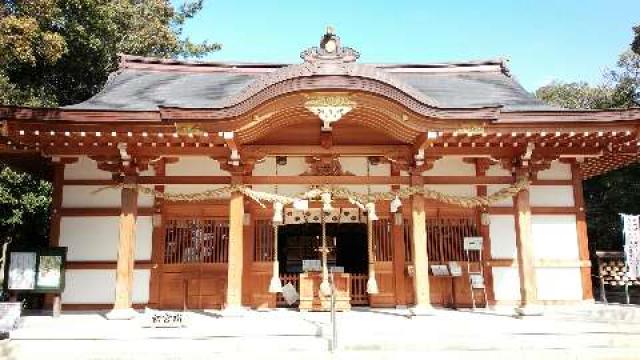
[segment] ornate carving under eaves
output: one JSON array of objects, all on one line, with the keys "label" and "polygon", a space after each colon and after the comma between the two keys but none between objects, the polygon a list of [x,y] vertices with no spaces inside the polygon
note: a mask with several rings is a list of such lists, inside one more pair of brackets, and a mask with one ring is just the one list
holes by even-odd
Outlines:
[{"label": "ornate carving under eaves", "polygon": [[323,122],[322,131],[331,131],[331,125],[335,122],[339,121],[342,117],[356,107],[356,103],[352,100],[348,94],[315,94],[311,95],[306,95],[307,100],[304,105],[306,109],[307,109],[319,117]]},{"label": "ornate carving under eaves", "polygon": [[307,157],[306,161],[309,166],[308,170],[301,174],[301,176],[353,176],[354,174],[350,172],[343,170],[340,162],[337,156],[323,156],[321,157]]}]

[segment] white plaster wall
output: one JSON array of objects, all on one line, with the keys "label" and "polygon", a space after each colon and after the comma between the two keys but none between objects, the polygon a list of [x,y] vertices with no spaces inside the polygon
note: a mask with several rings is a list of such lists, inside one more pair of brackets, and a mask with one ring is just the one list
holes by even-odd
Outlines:
[{"label": "white plaster wall", "polygon": [[[121,208],[121,188],[106,188],[102,186],[68,185],[63,186],[63,195],[62,208]],[[153,196],[143,194],[139,194],[138,199],[138,207],[153,207]]]},{"label": "white plaster wall", "polygon": [[86,156],[79,157],[77,162],[71,164],[65,165],[64,172],[64,178],[70,180],[109,180],[113,177],[110,172],[99,170],[97,167],[97,162]]},{"label": "white plaster wall", "polygon": [[517,255],[515,224],[515,217],[512,215],[490,215],[490,222],[489,229],[491,241],[491,258],[496,259],[515,259]]},{"label": "white plaster wall", "polygon": [[569,164],[562,163],[556,160],[552,162],[550,168],[546,170],[542,171],[537,174],[538,179],[543,180],[572,180],[571,165]]},{"label": "white plaster wall", "polygon": [[432,176],[475,176],[475,165],[464,162],[462,157],[444,157],[440,159],[435,162],[433,168],[427,171],[423,172],[423,175]]},{"label": "white plaster wall", "polygon": [[[308,165],[306,162],[304,157],[287,157],[287,164],[283,166],[278,166],[278,176],[298,176],[308,170]],[[252,175],[259,176],[275,176],[276,161],[275,157],[268,157],[262,162],[255,165]],[[278,193],[284,195],[295,195],[306,191],[310,188],[306,185],[278,185]],[[275,189],[275,185],[254,185],[253,190],[274,193]]]},{"label": "white plaster wall", "polygon": [[520,289],[518,269],[513,267],[493,267],[492,270],[495,299],[504,301],[515,300],[520,300]]},{"label": "white plaster wall", "polygon": [[[62,294],[62,303],[67,304],[112,304],[115,299],[115,270],[67,270],[65,276],[65,289]],[[134,270],[133,289],[132,299],[133,303],[140,304],[147,303],[149,298],[149,290],[150,270],[146,269],[142,270]]]},{"label": "white plaster wall", "polygon": [[490,166],[486,173],[487,176],[510,176],[513,174],[508,170],[504,169],[501,165],[502,164],[495,164],[491,166]]},{"label": "white plaster wall", "polygon": [[531,206],[567,207],[573,207],[574,205],[573,187],[569,185],[565,186],[530,186],[530,202]]},{"label": "white plaster wall", "polygon": [[[341,164],[343,171],[352,173],[357,176],[367,176],[367,165],[368,159],[365,157],[340,157],[339,160]],[[379,163],[381,164],[369,166],[369,174],[372,176],[391,176],[391,165],[387,163]],[[391,186],[387,185],[370,185],[370,192],[386,192],[391,190]],[[360,193],[367,193],[367,186],[348,186],[349,189]]]},{"label": "white plaster wall", "polygon": [[219,163],[217,161],[205,156],[182,156],[177,163],[167,164],[165,170],[166,176],[228,176],[229,173],[220,169]]},{"label": "white plaster wall", "polygon": [[476,196],[476,185],[438,185],[428,184],[424,186],[427,189],[431,189],[440,192],[444,194],[456,196],[464,196],[471,197]]},{"label": "white plaster wall", "polygon": [[537,293],[538,299],[543,300],[582,300],[582,283],[581,272],[579,268],[538,268],[536,271]]},{"label": "white plaster wall", "polygon": [[[494,207],[513,207],[514,205],[514,201],[513,197],[511,197],[492,203],[491,206]],[[487,194],[490,195],[504,188],[510,186],[506,184],[496,184],[494,185],[487,185]]]},{"label": "white plaster wall", "polygon": [[579,260],[579,254],[576,224],[576,219],[575,215],[533,215],[531,220],[532,226],[532,233],[534,249],[534,256],[538,259],[570,259]]},{"label": "white plaster wall", "polygon": [[[68,247],[67,261],[115,261],[117,257],[117,251],[119,231],[119,216],[97,216],[93,217],[61,217],[60,245]],[[150,216],[138,216],[136,226],[136,241],[135,256],[136,260],[147,260],[151,259],[152,237],[152,220]]]}]

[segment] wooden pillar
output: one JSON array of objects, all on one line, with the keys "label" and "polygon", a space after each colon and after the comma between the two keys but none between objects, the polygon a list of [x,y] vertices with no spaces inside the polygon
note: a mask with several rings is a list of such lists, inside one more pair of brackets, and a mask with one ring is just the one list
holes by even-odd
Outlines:
[{"label": "wooden pillar", "polygon": [[107,314],[107,318],[112,319],[132,319],[136,314],[132,307],[133,278],[135,257],[136,226],[138,193],[135,187],[136,184],[135,177],[126,176],[124,181],[124,185],[121,191],[121,211],[119,223],[119,238],[116,271],[116,289],[114,307],[112,311]]},{"label": "wooden pillar", "polygon": [[[479,232],[483,239],[483,257],[482,261],[483,271],[487,296],[487,302],[491,303],[495,303],[495,296],[493,282],[492,268],[490,264],[491,258],[491,240],[489,223],[484,220],[483,216],[489,217],[488,209],[480,209],[477,213],[477,223],[479,227]],[[479,159],[475,159],[476,176],[485,176],[490,166],[489,159],[483,158]],[[479,196],[486,196],[488,193],[487,185],[477,185],[476,190],[476,194]]]},{"label": "wooden pillar", "polygon": [[[521,303],[520,307],[516,309],[519,314],[524,315],[529,315],[538,314],[540,310],[535,307],[537,300],[537,290],[533,248],[533,243],[531,227],[531,217],[530,194],[529,189],[524,189],[517,194],[516,199],[516,244],[520,287]],[[519,172],[518,175],[524,174]]]},{"label": "wooden pillar", "polygon": [[[395,296],[395,302],[397,307],[406,307],[407,303],[405,275],[406,258],[404,240],[404,219],[403,210],[401,207],[396,214],[391,214],[392,218],[391,237],[393,245],[392,251],[393,269],[393,273]],[[391,176],[400,176],[400,171],[396,169],[392,166]],[[392,190],[399,190],[399,185],[393,185]]]},{"label": "wooden pillar", "polygon": [[[412,229],[412,243],[414,275],[413,279],[415,306],[414,312],[417,314],[427,312],[431,309],[428,258],[427,249],[425,204],[424,195],[415,195],[411,197]],[[422,177],[412,176],[412,186],[423,185]]]},{"label": "wooden pillar", "polygon": [[576,210],[576,219],[578,243],[579,257],[581,264],[581,272],[583,295],[583,300],[593,300],[593,292],[591,274],[591,265],[589,253],[589,246],[587,228],[583,190],[583,178],[581,169],[579,165],[576,161],[572,161],[571,164],[574,195],[574,199]]},{"label": "wooden pillar", "polygon": [[[165,220],[163,214],[164,202],[162,198],[154,197],[152,225],[152,239],[151,260],[153,264],[150,272],[149,293],[149,307],[156,307],[160,305],[160,300],[161,290],[160,286],[161,280],[161,273],[164,261],[163,256],[165,252],[164,235],[164,224]],[[154,164],[154,171],[156,176],[166,176],[166,168],[167,158],[162,158]],[[164,193],[165,189],[165,185],[154,185],[155,191]]]},{"label": "wooden pillar", "polygon": [[243,225],[244,211],[244,198],[242,193],[238,192],[231,193],[229,208],[229,240],[228,263],[228,270],[227,289],[225,305],[226,309],[231,310],[236,310],[242,308],[242,288],[243,266],[244,261],[243,250],[244,245],[243,241],[244,223]]},{"label": "wooden pillar", "polygon": [[[71,160],[65,159],[54,159],[52,163],[53,168],[51,212],[49,228],[49,246],[54,247],[58,247],[59,245],[60,236],[61,214],[63,195],[64,170],[67,163],[75,162],[77,158]],[[53,315],[55,317],[59,316],[61,312],[61,307],[60,294],[45,294],[45,306],[51,306]]]}]

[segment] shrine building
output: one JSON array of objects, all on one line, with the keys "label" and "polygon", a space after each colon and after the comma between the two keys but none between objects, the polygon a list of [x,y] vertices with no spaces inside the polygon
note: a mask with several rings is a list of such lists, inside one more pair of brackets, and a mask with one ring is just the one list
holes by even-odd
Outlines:
[{"label": "shrine building", "polygon": [[[637,160],[640,110],[567,110],[542,103],[517,83],[504,60],[422,64],[361,64],[358,51],[341,45],[339,37],[329,30],[318,45],[302,52],[299,64],[193,62],[121,55],[120,66],[97,95],[79,104],[57,108],[0,107],[2,153],[31,152],[48,159],[55,169],[50,245],[68,247],[63,309],[112,309],[115,317],[124,316],[134,308],[191,309],[299,307],[304,310],[323,309],[325,283],[332,280],[342,310],[357,306],[428,308],[508,305],[519,309],[593,301],[582,181]],[[289,282],[301,298],[289,305],[279,288]]]}]

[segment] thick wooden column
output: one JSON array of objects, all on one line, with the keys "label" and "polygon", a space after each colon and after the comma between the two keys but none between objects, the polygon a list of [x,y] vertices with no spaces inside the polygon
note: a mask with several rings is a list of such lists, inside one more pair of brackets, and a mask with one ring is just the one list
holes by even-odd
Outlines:
[{"label": "thick wooden column", "polygon": [[[51,213],[49,227],[49,246],[58,248],[60,239],[61,214],[63,195],[63,191],[64,173],[65,165],[77,161],[77,158],[64,158],[62,159],[53,159],[52,164],[53,170],[52,187],[53,191],[52,192]],[[59,316],[61,312],[60,294],[45,294],[45,304],[47,307],[51,306],[53,315],[55,317]],[[0,277],[4,277],[3,273]]]},{"label": "thick wooden column", "polygon": [[589,253],[589,246],[587,228],[583,190],[583,180],[582,171],[578,163],[574,161],[571,164],[574,195],[574,199],[576,210],[576,221],[578,242],[579,256],[581,263],[581,272],[583,295],[583,300],[593,300],[593,292],[591,274],[591,265]]},{"label": "thick wooden column", "polygon": [[516,197],[516,244],[520,287],[521,303],[520,307],[516,309],[519,314],[524,315],[538,314],[541,310],[535,306],[537,302],[537,293],[536,276],[534,262],[533,243],[531,227],[531,218],[530,191],[526,189],[519,192]]},{"label": "thick wooden column", "polygon": [[229,240],[228,263],[228,270],[227,289],[225,305],[226,309],[233,310],[242,308],[242,289],[243,267],[244,260],[243,253],[243,234],[244,226],[243,222],[244,214],[244,198],[241,192],[235,192],[231,194],[229,206]]},{"label": "thick wooden column", "polygon": [[[391,236],[393,244],[392,252],[393,268],[393,273],[395,296],[395,302],[397,307],[406,307],[407,303],[405,275],[406,258],[404,240],[404,219],[403,210],[401,207],[396,214],[391,214],[392,227],[391,228]],[[393,176],[400,176],[400,171],[392,167],[391,174]],[[391,187],[394,190],[399,190],[398,184]]]},{"label": "thick wooden column", "polygon": [[106,315],[110,319],[128,319],[133,318],[136,314],[132,307],[133,277],[134,272],[135,252],[137,209],[138,192],[136,188],[135,177],[125,177],[124,185],[121,191],[121,211],[119,223],[119,238],[116,271],[116,289],[114,307],[112,311]]},{"label": "thick wooden column", "polygon": [[[482,263],[488,304],[495,303],[495,296],[493,280],[492,267],[490,266],[491,256],[491,240],[489,223],[483,217],[489,217],[488,209],[480,209],[477,213],[477,223],[479,227],[479,232],[483,239],[483,256]],[[481,158],[476,160],[475,158],[476,176],[486,176],[486,173],[490,166],[489,158]],[[488,193],[487,185],[476,185],[476,194],[479,196],[486,196]]]},{"label": "thick wooden column", "polygon": [[[427,312],[431,309],[429,275],[429,268],[427,250],[426,226],[425,205],[424,195],[414,195],[411,200],[412,224],[412,242],[413,258],[414,276],[413,278],[415,307],[414,312],[417,314]],[[412,185],[422,185],[422,179],[412,175]]]}]

